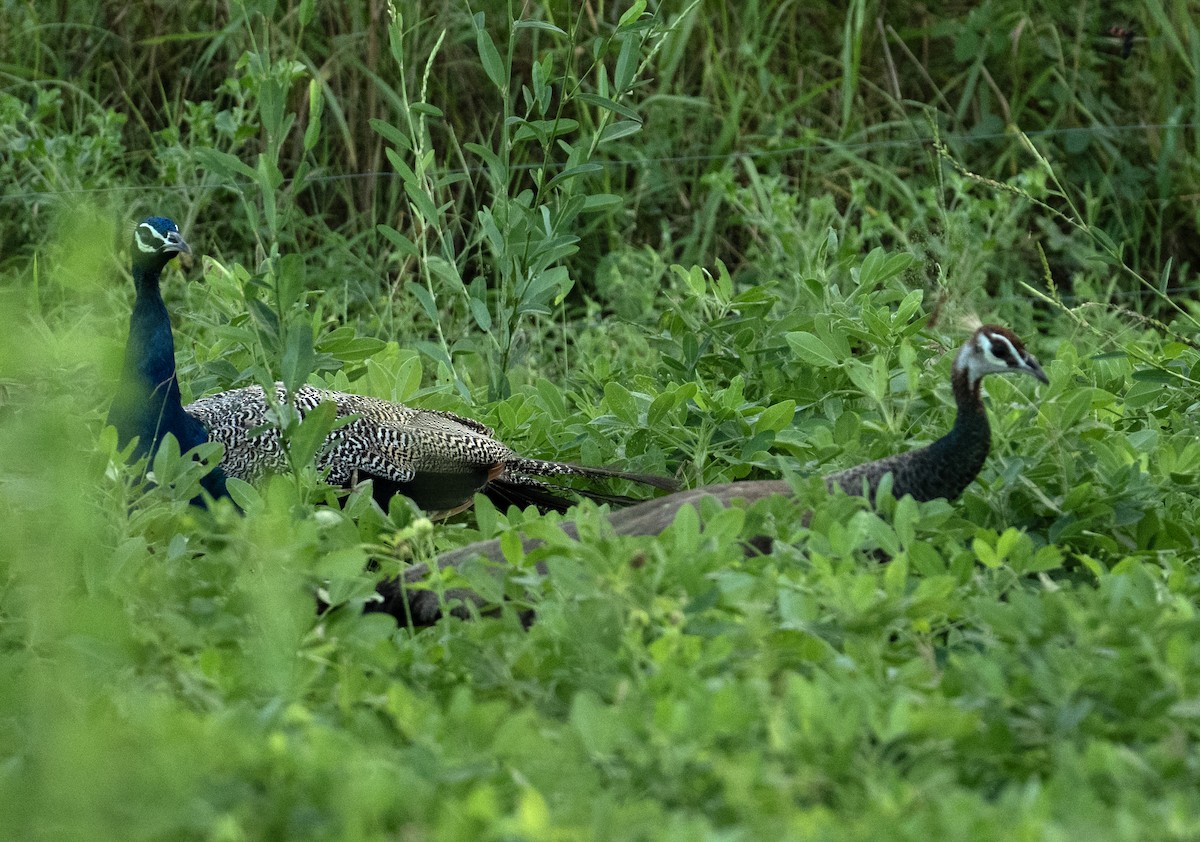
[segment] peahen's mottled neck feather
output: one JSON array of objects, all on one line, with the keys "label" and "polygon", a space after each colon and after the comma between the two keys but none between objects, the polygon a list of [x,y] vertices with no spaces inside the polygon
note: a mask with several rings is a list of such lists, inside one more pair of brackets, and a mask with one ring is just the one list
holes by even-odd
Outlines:
[{"label": "peahen's mottled neck feather", "polygon": [[[160,283],[161,267],[139,265],[136,261],[132,272],[136,293],[121,380],[109,413],[108,422],[117,428],[120,446],[124,447],[135,437],[139,440],[133,454],[136,459],[147,455],[151,464],[165,434],[175,435],[182,453],[209,440],[207,430],[194,418],[183,411],[175,364],[173,335],[168,312],[161,296]],[[225,475],[218,466],[201,483],[214,497],[226,495]]]}]

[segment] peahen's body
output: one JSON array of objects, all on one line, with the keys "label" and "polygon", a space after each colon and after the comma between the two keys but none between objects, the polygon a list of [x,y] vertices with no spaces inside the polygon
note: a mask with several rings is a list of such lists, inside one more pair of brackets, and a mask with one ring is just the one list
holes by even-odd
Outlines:
[{"label": "peahen's body", "polygon": [[[989,324],[978,328],[957,353],[951,377],[957,410],[954,426],[947,434],[925,447],[859,465],[825,476],[826,487],[854,495],[864,494],[873,499],[881,481],[890,473],[893,479],[891,492],[896,499],[908,495],[921,502],[939,498],[956,499],[977,476],[990,450],[990,427],[980,395],[981,379],[991,373],[1024,373],[1048,384],[1043,368],[1010,330]],[[726,507],[739,500],[748,503],[777,495],[791,494],[791,486],[784,480],[758,480],[727,483],[677,492],[611,513],[606,517],[615,533],[623,535],[657,535],[669,526],[681,508],[711,497]],[[377,608],[417,623],[433,622],[440,615],[440,604],[435,593],[422,589],[406,590],[398,579],[380,584],[382,602]],[[499,540],[480,542],[443,554],[437,562],[440,567],[453,567],[480,556],[503,562]],[[403,584],[417,583],[428,574],[425,564],[406,570]],[[472,593],[463,590],[452,595],[461,599],[478,600]],[[573,523],[563,523],[564,532],[578,538]],[[527,549],[539,542],[526,540]]]},{"label": "peahen's body", "polygon": [[[478,491],[501,503],[534,504],[541,508],[565,511],[573,502],[541,481],[546,477],[619,478],[668,489],[675,488],[673,481],[660,477],[523,457],[495,438],[492,430],[479,422],[447,412],[416,409],[376,398],[303,386],[295,392],[295,406],[302,416],[326,400],[336,405],[338,417],[354,417],[331,434],[318,458],[318,467],[327,472],[327,482],[346,487],[370,478],[376,499],[383,505],[397,492],[409,497],[427,511],[446,514],[466,508]],[[205,426],[213,440],[224,443],[226,451],[222,466],[228,475],[252,482],[269,473],[288,469],[279,429],[270,423],[268,403],[262,387],[254,386],[212,395],[190,404],[185,410]],[[585,489],[570,489],[571,493],[603,500],[619,499]],[[283,404],[288,398],[283,384],[276,384],[274,403]]]},{"label": "peahen's body", "polygon": [[[183,410],[176,373],[173,336],[169,316],[160,292],[160,276],[167,263],[177,255],[190,252],[175,223],[163,217],[150,217],[135,228],[132,245],[132,274],[136,292],[122,374],[108,417],[108,423],[117,428],[119,444],[123,447],[136,438],[137,444],[132,454],[135,458],[148,457],[151,463],[164,437],[171,433],[178,441],[182,452],[209,440],[204,425]],[[225,495],[225,476],[217,467],[201,483],[214,496]]]}]

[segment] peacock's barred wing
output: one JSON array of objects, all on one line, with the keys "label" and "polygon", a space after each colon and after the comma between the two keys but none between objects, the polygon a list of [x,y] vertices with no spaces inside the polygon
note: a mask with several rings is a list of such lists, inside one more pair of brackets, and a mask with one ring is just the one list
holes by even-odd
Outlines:
[{"label": "peacock's barred wing", "polygon": [[[303,386],[295,392],[295,405],[302,417],[326,400],[335,403],[338,416],[353,418],[332,433],[317,465],[329,471],[328,482],[337,485],[349,484],[368,474],[400,483],[411,482],[419,472],[464,473],[493,469],[498,473],[505,461],[516,457],[512,450],[493,438],[488,426],[448,412],[416,409],[376,398]],[[213,440],[222,442],[226,448],[225,466],[228,474],[251,482],[269,473],[288,469],[278,427],[268,419],[270,408],[260,385],[220,393],[191,403],[186,411],[206,425]],[[274,401],[281,405],[288,399],[283,385],[276,383]]]}]

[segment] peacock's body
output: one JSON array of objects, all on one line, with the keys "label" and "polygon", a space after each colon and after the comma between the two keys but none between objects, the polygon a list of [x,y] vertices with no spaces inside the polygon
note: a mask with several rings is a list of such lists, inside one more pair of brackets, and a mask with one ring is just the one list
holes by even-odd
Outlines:
[{"label": "peacock's body", "polygon": [[[489,427],[450,413],[415,409],[379,399],[303,386],[294,395],[296,409],[303,415],[326,400],[336,404],[339,417],[354,417],[332,433],[317,457],[331,484],[346,486],[372,479],[375,497],[385,508],[393,495],[403,493],[427,511],[447,515],[470,506],[475,492],[482,492],[501,504],[536,505],[543,510],[566,510],[575,500],[541,480],[548,477],[619,478],[666,489],[677,487],[670,479],[607,468],[595,468],[522,457],[494,437]],[[135,227],[132,251],[132,270],[136,291],[123,373],[109,416],[123,446],[136,438],[135,456],[153,458],[166,434],[174,435],[183,451],[212,439],[226,445],[222,463],[204,478],[203,485],[213,497],[225,495],[228,475],[253,482],[268,473],[288,470],[282,439],[262,388],[255,386],[215,394],[183,408],[177,380],[171,324],[160,290],[161,270],[178,254],[191,252],[173,221],[152,216]],[[567,493],[620,504],[633,501],[589,489],[568,489]],[[288,398],[280,383],[274,396],[277,406]]]},{"label": "peacock's body", "polygon": [[[409,497],[429,512],[449,514],[467,507],[478,490],[501,503],[536,504],[543,509],[566,510],[572,503],[540,480],[549,477],[622,478],[662,488],[673,488],[675,483],[660,477],[523,457],[495,438],[492,430],[479,422],[447,412],[417,409],[376,398],[303,386],[294,395],[295,407],[302,416],[326,401],[336,404],[338,416],[352,419],[332,432],[318,458],[318,467],[327,472],[327,482],[345,487],[371,478],[376,499],[383,505],[397,492]],[[213,440],[224,443],[226,451],[222,467],[228,475],[253,482],[266,474],[288,469],[279,428],[270,422],[268,400],[261,386],[253,386],[204,397],[185,409],[206,428]],[[288,401],[284,384],[275,384],[274,404],[281,405]],[[605,500],[617,499],[589,490],[572,489],[573,493]]]}]

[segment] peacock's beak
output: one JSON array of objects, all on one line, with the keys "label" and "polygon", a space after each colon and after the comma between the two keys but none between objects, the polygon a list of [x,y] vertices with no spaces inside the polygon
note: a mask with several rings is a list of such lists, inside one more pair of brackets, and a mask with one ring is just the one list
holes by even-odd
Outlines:
[{"label": "peacock's beak", "polygon": [[180,264],[184,269],[189,269],[193,266],[192,252],[191,248],[177,231],[171,231],[166,236],[166,242],[161,248],[162,252],[168,254],[178,254]]},{"label": "peacock's beak", "polygon": [[166,236],[166,243],[161,247],[161,251],[169,253],[191,254],[190,246],[183,239],[178,231],[171,231]]}]

